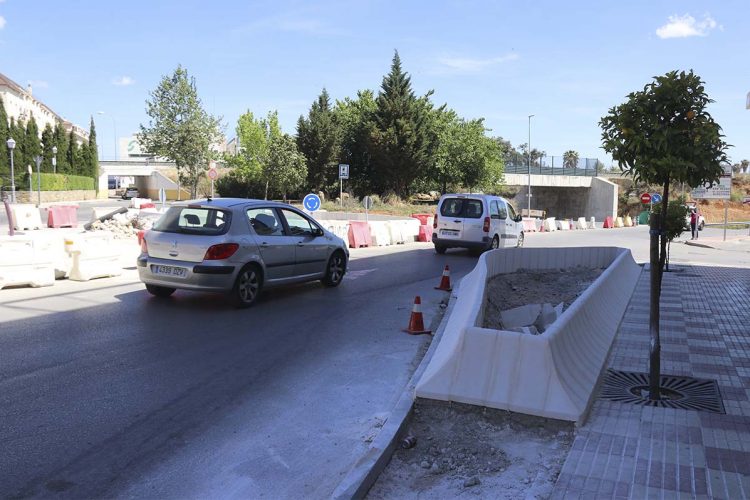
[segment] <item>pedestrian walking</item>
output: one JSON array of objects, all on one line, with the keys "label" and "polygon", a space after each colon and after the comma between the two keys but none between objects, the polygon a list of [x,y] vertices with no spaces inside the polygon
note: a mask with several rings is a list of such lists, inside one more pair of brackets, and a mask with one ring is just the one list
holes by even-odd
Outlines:
[{"label": "pedestrian walking", "polygon": [[691,231],[692,235],[691,239],[693,240],[698,239],[698,232],[699,234],[698,225],[699,215],[696,207],[691,209],[690,220]]}]

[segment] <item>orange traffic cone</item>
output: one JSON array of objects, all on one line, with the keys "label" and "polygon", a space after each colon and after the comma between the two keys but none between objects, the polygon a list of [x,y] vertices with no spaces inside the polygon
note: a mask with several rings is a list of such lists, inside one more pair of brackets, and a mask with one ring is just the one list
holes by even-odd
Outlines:
[{"label": "orange traffic cone", "polygon": [[451,291],[452,289],[450,281],[450,272],[449,267],[450,266],[446,265],[442,274],[441,282],[438,287],[434,289],[446,291]]},{"label": "orange traffic cone", "polygon": [[414,302],[413,308],[410,317],[409,325],[404,331],[413,335],[426,334],[430,334],[431,330],[425,330],[421,308],[421,300],[420,296],[416,296]]}]

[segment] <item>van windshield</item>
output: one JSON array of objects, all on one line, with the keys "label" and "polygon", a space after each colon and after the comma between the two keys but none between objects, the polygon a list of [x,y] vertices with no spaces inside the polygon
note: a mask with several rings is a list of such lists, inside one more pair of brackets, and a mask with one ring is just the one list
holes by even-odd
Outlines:
[{"label": "van windshield", "polygon": [[483,211],[483,205],[481,200],[462,198],[446,198],[443,202],[440,209],[440,215],[447,217],[474,218],[481,218]]}]

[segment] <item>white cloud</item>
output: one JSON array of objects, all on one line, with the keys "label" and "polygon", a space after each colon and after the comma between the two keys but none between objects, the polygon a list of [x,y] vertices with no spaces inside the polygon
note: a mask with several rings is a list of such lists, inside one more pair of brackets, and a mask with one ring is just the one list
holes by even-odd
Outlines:
[{"label": "white cloud", "polygon": [[35,89],[42,88],[48,88],[49,86],[48,82],[41,80],[31,80],[27,82]]},{"label": "white cloud", "polygon": [[6,23],[6,19],[2,16],[0,16],[0,29],[3,29],[5,27]]},{"label": "white cloud", "polygon": [[682,38],[694,36],[707,36],[709,32],[717,27],[717,22],[707,13],[702,21],[698,21],[689,14],[682,16],[669,16],[667,23],[656,30],[656,35],[663,39],[672,38]]},{"label": "white cloud", "polygon": [[113,85],[120,86],[129,86],[135,84],[135,80],[132,78],[128,76],[124,76],[117,78],[112,81]]},{"label": "white cloud", "polygon": [[437,60],[443,71],[458,73],[466,73],[479,72],[491,66],[519,59],[518,54],[512,53],[497,57],[481,59],[454,57],[442,57]]}]

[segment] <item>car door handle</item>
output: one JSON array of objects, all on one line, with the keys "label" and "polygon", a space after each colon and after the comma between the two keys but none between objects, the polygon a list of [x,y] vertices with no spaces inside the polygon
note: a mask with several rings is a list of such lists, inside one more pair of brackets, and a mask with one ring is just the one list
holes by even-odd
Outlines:
[{"label": "car door handle", "polygon": [[268,247],[270,245],[266,242],[262,242],[261,241],[260,246],[264,247]]},{"label": "car door handle", "polygon": [[300,247],[304,246],[304,243],[303,242],[299,242],[298,241],[297,246]]},{"label": "car door handle", "polygon": [[463,221],[461,220],[455,220],[452,222],[456,223],[460,223]]}]

